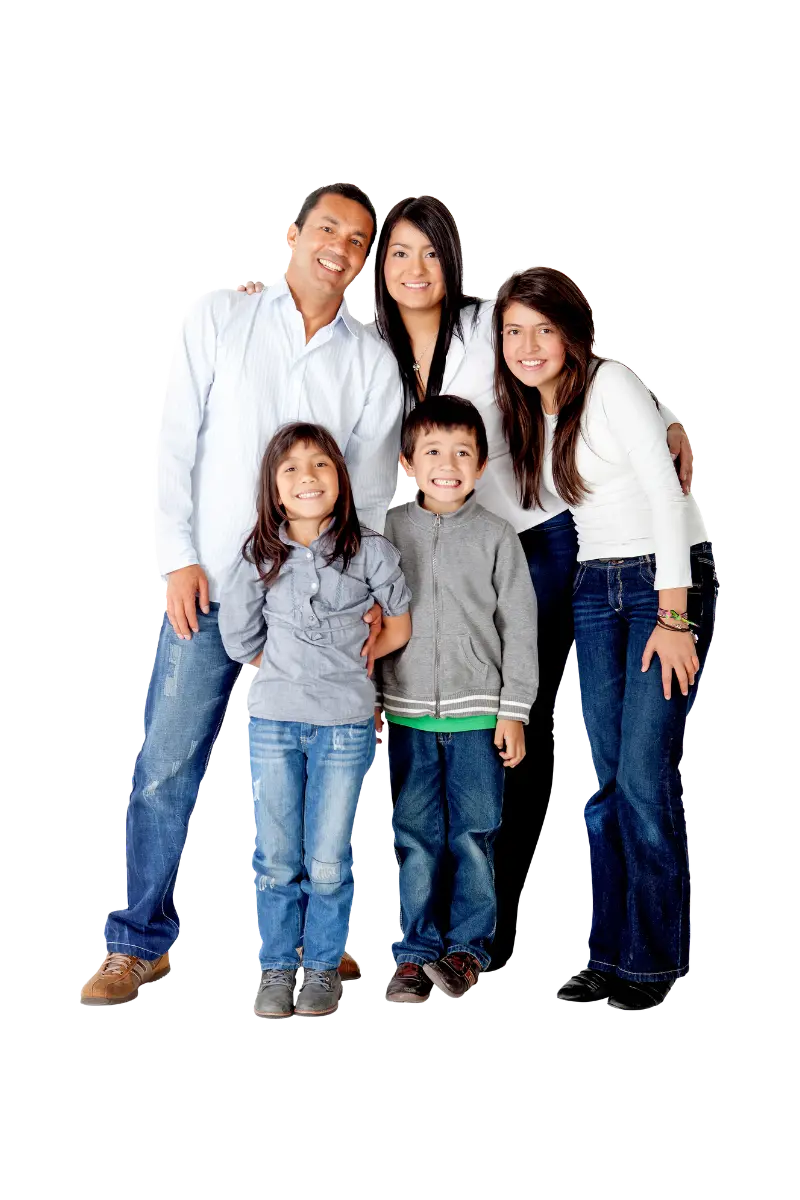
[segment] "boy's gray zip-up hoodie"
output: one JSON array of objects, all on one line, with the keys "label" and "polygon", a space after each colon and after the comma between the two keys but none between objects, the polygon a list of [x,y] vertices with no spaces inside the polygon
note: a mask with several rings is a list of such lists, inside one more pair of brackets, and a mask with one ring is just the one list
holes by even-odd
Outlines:
[{"label": "boy's gray zip-up hoodie", "polygon": [[400,716],[463,717],[489,713],[526,723],[538,688],[537,627],[536,599],[525,555],[517,535],[507,522],[481,506],[473,493],[456,512],[439,516],[423,508],[418,500],[389,510],[384,534],[400,551],[402,571],[411,590],[412,638],[402,649],[378,661],[378,700],[387,714]]}]

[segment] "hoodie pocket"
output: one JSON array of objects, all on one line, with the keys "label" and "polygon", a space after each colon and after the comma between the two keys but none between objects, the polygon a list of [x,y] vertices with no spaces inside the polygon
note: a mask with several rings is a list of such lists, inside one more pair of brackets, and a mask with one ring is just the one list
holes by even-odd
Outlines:
[{"label": "hoodie pocket", "polygon": [[441,640],[439,658],[439,691],[443,696],[485,685],[489,668],[477,655],[470,639],[467,635],[445,637]]},{"label": "hoodie pocket", "polygon": [[397,694],[412,700],[433,699],[434,661],[433,638],[414,636],[406,646],[381,660],[381,669],[384,693]]}]

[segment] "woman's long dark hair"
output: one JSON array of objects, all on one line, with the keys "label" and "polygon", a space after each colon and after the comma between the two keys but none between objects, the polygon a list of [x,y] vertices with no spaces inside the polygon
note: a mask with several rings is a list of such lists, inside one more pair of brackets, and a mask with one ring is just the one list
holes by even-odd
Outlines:
[{"label": "woman's long dark hair", "polygon": [[401,220],[407,220],[428,238],[440,262],[445,288],[439,331],[431,362],[425,397],[440,395],[447,353],[454,333],[463,341],[462,310],[469,305],[477,305],[473,321],[477,319],[479,298],[464,295],[461,242],[453,216],[442,202],[431,196],[408,197],[395,205],[384,221],[378,241],[375,286],[377,329],[395,355],[403,381],[407,412],[411,409],[419,398],[416,373],[413,368],[414,358],[410,340],[396,302],[390,295],[385,281],[384,266],[394,226]]},{"label": "woman's long dark hair", "polygon": [[262,461],[257,502],[257,521],[242,548],[243,557],[257,567],[261,579],[268,588],[274,582],[289,554],[289,547],[279,538],[280,529],[287,517],[281,503],[276,481],[278,468],[297,443],[316,444],[324,456],[331,459],[337,471],[339,491],[329,528],[331,548],[327,558],[328,565],[340,558],[345,571],[359,549],[362,535],[354,503],[350,481],[344,458],[335,440],[328,430],[317,424],[295,422],[280,427],[268,444]]},{"label": "woman's long dark hair", "polygon": [[565,363],[556,385],[554,400],[558,418],[553,440],[552,465],[555,489],[568,505],[578,505],[586,495],[587,487],[577,469],[576,452],[588,385],[600,360],[592,357],[594,328],[591,308],[579,288],[564,273],[548,268],[534,268],[512,276],[499,290],[494,312],[495,374],[495,398],[502,415],[504,432],[511,454],[519,494],[523,509],[538,507],[545,441],[543,412],[538,388],[525,386],[512,374],[505,361],[503,351],[503,328],[505,311],[516,302],[541,313],[558,331],[565,345]]}]

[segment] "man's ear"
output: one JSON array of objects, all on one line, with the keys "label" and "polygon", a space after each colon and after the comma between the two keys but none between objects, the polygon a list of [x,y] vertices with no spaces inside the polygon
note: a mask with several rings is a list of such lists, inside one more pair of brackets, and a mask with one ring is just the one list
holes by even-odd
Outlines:
[{"label": "man's ear", "polygon": [[402,453],[399,458],[400,463],[403,468],[408,476],[413,478],[415,474],[413,466],[406,459]]},{"label": "man's ear", "polygon": [[295,248],[297,239],[300,232],[298,226],[292,222],[287,233],[287,242],[293,252]]}]

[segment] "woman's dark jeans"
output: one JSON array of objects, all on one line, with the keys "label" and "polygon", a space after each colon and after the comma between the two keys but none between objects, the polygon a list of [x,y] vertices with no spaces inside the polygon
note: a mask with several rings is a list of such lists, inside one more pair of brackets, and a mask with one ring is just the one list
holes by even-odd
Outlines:
[{"label": "woman's dark jeans", "polygon": [[573,638],[572,590],[577,556],[577,537],[571,514],[564,512],[520,534],[537,598],[538,622],[539,689],[525,730],[526,756],[516,768],[506,770],[502,822],[495,844],[495,881],[498,908],[496,929],[491,951],[490,971],[502,967],[511,956],[514,946],[519,900],[544,820],[552,787],[554,746],[553,716],[556,697]]},{"label": "woman's dark jeans", "polygon": [[[673,675],[671,699],[664,699],[660,663],[656,655],[646,673],[641,670],[643,651],[656,623],[658,594],[654,589],[655,560],[650,556],[580,563],[576,572],[573,607],[583,711],[599,785],[585,809],[591,854],[593,906],[589,967],[637,982],[669,981],[687,973],[689,962],[689,868],[680,771],[686,717],[696,695],[700,673],[684,698]],[[702,671],[713,632],[717,585],[710,542],[691,547],[692,585],[688,592],[688,618],[696,623],[697,653]]]}]

